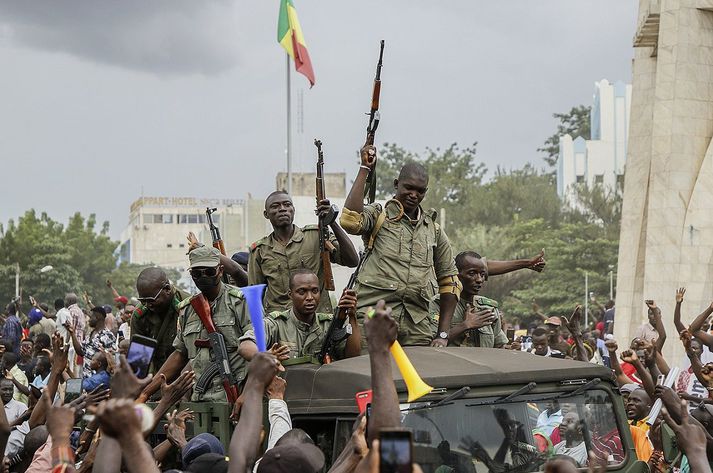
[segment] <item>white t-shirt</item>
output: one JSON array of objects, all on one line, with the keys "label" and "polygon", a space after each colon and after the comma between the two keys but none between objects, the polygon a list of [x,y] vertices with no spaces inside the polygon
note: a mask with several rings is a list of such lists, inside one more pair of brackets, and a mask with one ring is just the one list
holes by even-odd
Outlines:
[{"label": "white t-shirt", "polygon": [[71,322],[72,317],[70,311],[66,308],[62,308],[57,312],[56,317],[56,328],[62,337],[67,341],[68,333],[64,325]]},{"label": "white t-shirt", "polygon": [[27,405],[13,399],[4,405],[5,413],[8,423],[12,424],[15,420],[19,418],[27,409]]},{"label": "white t-shirt", "polygon": [[566,447],[566,441],[563,440],[554,446],[554,453],[568,456],[572,458],[581,466],[586,466],[588,454],[587,453],[586,446],[584,440],[577,445],[570,448]]}]

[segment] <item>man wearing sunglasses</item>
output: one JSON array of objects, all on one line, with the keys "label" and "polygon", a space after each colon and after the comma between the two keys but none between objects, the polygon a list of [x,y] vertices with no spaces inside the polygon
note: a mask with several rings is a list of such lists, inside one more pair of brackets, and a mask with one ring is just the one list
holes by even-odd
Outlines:
[{"label": "man wearing sunglasses", "polygon": [[[177,323],[179,311],[178,307],[182,300],[186,299],[189,295],[182,292],[171,284],[166,274],[162,269],[154,267],[144,269],[139,275],[136,284],[140,304],[131,314],[130,334],[142,335],[156,340],[157,346],[151,366],[152,373],[162,366],[174,349],[173,344],[176,335]],[[128,333],[123,336],[129,337]]]},{"label": "man wearing sunglasses", "polygon": [[[245,300],[240,288],[222,283],[223,267],[220,263],[220,252],[212,247],[203,246],[189,252],[190,265],[189,270],[194,283],[210,304],[212,319],[217,330],[223,335],[227,351],[231,371],[240,379],[244,376],[245,360],[238,354],[239,340],[250,326],[250,319]],[[179,312],[177,332],[173,345],[174,350],[163,364],[140,398],[145,400],[160,388],[164,375],[167,382],[171,382],[185,367],[190,361],[197,380],[214,363],[210,343],[205,343],[209,338],[207,331],[187,298],[177,306]],[[220,376],[216,376],[201,398],[194,392],[192,400],[226,401],[226,394]]]}]

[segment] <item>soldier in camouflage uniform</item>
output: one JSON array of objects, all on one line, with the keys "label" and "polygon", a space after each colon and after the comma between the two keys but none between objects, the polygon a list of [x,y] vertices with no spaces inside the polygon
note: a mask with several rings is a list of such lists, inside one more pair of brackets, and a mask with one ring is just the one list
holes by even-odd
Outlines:
[{"label": "soldier in camouflage uniform", "polygon": [[[308,270],[298,270],[290,276],[288,293],[293,306],[286,310],[272,312],[265,317],[266,346],[281,345],[273,350],[285,365],[309,362],[318,363],[317,357],[320,352],[326,334],[333,319],[333,314],[317,312],[320,295],[320,285],[316,274]],[[347,310],[352,330],[351,337],[338,343],[332,355],[335,360],[359,355],[361,338],[356,320],[356,293],[352,290],[348,290],[342,295],[338,306]],[[250,328],[240,340],[240,354],[249,361],[257,351],[254,331]]]},{"label": "soldier in camouflage uniform", "polygon": [[[267,312],[290,308],[291,300],[287,295],[289,287],[289,275],[299,269],[308,269],[318,275],[320,287],[324,289],[324,278],[319,249],[319,231],[317,225],[308,225],[302,228],[293,224],[295,210],[290,195],[283,191],[275,191],[266,198],[264,215],[270,222],[274,231],[251,245],[248,266],[248,281],[250,285],[263,283],[267,285],[264,298],[264,305]],[[356,267],[359,259],[356,251],[348,236],[336,221],[336,209],[331,206],[327,199],[319,203],[318,214],[323,216],[333,232],[329,241],[333,248],[330,253],[330,262],[349,267]],[[327,313],[333,311],[328,290],[322,289],[318,311]]]},{"label": "soldier in camouflage uniform", "polygon": [[139,275],[136,284],[140,304],[132,313],[130,322],[131,328],[131,334],[144,336],[157,340],[157,345],[151,366],[152,373],[159,369],[174,350],[173,345],[178,323],[178,306],[188,295],[174,287],[170,282],[165,272],[161,268],[152,267],[144,269]]},{"label": "soldier in camouflage uniform", "polygon": [[[250,320],[244,296],[239,288],[222,283],[223,268],[220,264],[219,251],[211,247],[202,246],[189,253],[190,271],[193,281],[209,302],[213,321],[217,329],[224,337],[232,372],[239,378],[244,377],[246,364],[244,359],[238,354],[239,339],[250,325]],[[213,363],[212,347],[196,346],[196,340],[208,340],[208,333],[190,304],[190,299],[186,299],[179,304],[179,321],[177,333],[173,345],[175,350],[159,370],[154,379],[144,391],[144,396],[149,396],[160,387],[161,379],[159,375],[163,374],[169,382],[178,375],[190,360],[197,379]],[[218,375],[213,380],[202,399],[216,401],[226,401],[226,395],[222,383],[222,378]],[[192,400],[200,400],[195,391]]]},{"label": "soldier in camouflage uniform", "polygon": [[[485,260],[478,254],[474,252],[463,252],[456,256],[455,263],[459,272],[458,277],[462,285],[462,291],[451,322],[449,333],[449,346],[461,346],[491,348],[499,348],[508,344],[508,339],[502,329],[502,322],[497,301],[478,295],[488,276],[488,267]],[[439,303],[437,294],[431,302],[430,310],[435,332],[439,316]]]},{"label": "soldier in camouflage uniform", "polygon": [[[404,166],[394,184],[396,196],[383,207],[377,204],[364,205],[363,200],[365,181],[370,169],[376,162],[376,149],[372,146],[365,146],[362,150],[362,162],[367,162],[365,153],[374,158],[371,166],[362,165],[347,199],[340,220],[342,227],[349,233],[362,236],[369,246],[373,247],[359,275],[356,287],[358,298],[358,313],[361,324],[368,307],[373,306],[382,298],[392,310],[392,315],[399,324],[398,341],[403,345],[422,345],[447,346],[451,318],[461,292],[450,244],[447,236],[436,220],[436,213],[433,209],[426,211],[420,205],[427,191],[428,181],[427,170],[417,163],[409,163]],[[437,290],[440,295],[440,318],[437,336],[433,337],[429,314],[429,303]]]}]

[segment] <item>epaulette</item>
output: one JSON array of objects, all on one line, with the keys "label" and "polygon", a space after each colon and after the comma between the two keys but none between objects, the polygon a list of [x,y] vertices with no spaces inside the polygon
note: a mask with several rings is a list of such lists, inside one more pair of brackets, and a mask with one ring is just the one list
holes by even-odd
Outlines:
[{"label": "epaulette", "polygon": [[243,292],[237,287],[229,287],[228,292],[228,294],[242,299],[244,296]]},{"label": "epaulette", "polygon": [[183,309],[184,308],[190,304],[191,296],[189,296],[181,301],[177,306],[176,309],[179,310]]},{"label": "epaulette", "polygon": [[254,251],[257,247],[262,245],[266,243],[267,236],[262,238],[256,241],[250,245],[250,251]]},{"label": "epaulette", "polygon": [[333,315],[329,313],[317,313],[316,315],[319,322],[330,321],[333,319]]},{"label": "epaulette", "polygon": [[285,311],[273,311],[268,314],[270,318],[275,319],[284,318],[282,319],[287,319],[287,315],[289,312],[289,310]]},{"label": "epaulette", "polygon": [[132,313],[132,318],[134,317],[139,318],[145,315],[147,308],[142,304],[138,306],[137,306],[133,312]]},{"label": "epaulette", "polygon": [[496,308],[499,306],[498,302],[492,299],[488,298],[487,297],[479,295],[474,298],[476,302],[480,305]]},{"label": "epaulette", "polygon": [[302,226],[302,231],[308,231],[315,230],[319,230],[319,226],[314,224],[309,224],[303,227]]}]

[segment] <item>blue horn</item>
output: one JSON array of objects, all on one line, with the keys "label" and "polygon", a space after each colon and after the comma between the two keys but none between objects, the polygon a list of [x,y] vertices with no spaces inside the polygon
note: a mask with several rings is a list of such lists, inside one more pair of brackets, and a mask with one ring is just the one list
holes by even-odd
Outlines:
[{"label": "blue horn", "polygon": [[262,352],[266,351],[266,347],[264,323],[264,314],[262,297],[267,284],[258,284],[240,288],[244,295],[248,306],[248,309],[254,332],[258,351]]}]

